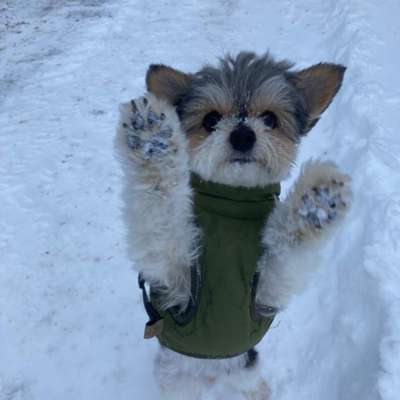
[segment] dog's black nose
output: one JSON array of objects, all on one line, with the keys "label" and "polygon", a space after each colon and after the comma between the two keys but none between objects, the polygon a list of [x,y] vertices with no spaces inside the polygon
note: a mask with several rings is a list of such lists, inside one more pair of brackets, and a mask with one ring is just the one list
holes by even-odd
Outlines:
[{"label": "dog's black nose", "polygon": [[256,140],[256,135],[252,129],[245,125],[239,125],[236,129],[231,132],[230,137],[230,142],[233,148],[238,151],[242,152],[246,152],[252,149]]}]

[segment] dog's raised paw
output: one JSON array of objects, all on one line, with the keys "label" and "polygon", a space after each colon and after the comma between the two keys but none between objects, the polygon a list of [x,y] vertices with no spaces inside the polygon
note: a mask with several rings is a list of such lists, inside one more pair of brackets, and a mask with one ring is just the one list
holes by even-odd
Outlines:
[{"label": "dog's raised paw", "polygon": [[168,107],[161,102],[153,98],[143,97],[131,101],[124,105],[124,111],[122,123],[122,128],[125,132],[126,136],[126,144],[132,149],[136,156],[144,160],[157,159],[163,158],[175,148],[172,138],[174,131],[172,125],[168,119],[166,113],[161,110],[163,106]]},{"label": "dog's raised paw", "polygon": [[317,230],[321,229],[337,220],[345,214],[350,204],[351,195],[349,185],[349,177],[338,170],[333,163],[323,163],[309,164],[304,170],[303,183],[308,182],[303,187],[303,192],[300,193],[300,202],[297,211],[298,216],[309,226]]},{"label": "dog's raised paw", "polygon": [[307,219],[309,223],[313,224],[316,228],[320,229],[325,225],[335,220],[340,212],[347,207],[347,205],[339,189],[341,184],[333,180],[329,186],[320,186],[312,188],[312,191],[304,193],[301,199],[303,204],[299,209],[298,212],[300,216]]}]

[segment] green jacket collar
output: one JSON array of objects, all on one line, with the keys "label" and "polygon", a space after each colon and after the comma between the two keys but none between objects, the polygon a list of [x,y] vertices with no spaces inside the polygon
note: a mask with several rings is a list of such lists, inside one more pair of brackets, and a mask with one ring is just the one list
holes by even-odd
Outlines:
[{"label": "green jacket collar", "polygon": [[213,213],[231,218],[242,219],[265,219],[273,207],[276,199],[280,193],[280,184],[278,183],[268,185],[264,187],[256,187],[252,188],[242,187],[237,187],[206,181],[195,174],[191,174],[191,186],[194,191],[194,200],[195,206]]}]

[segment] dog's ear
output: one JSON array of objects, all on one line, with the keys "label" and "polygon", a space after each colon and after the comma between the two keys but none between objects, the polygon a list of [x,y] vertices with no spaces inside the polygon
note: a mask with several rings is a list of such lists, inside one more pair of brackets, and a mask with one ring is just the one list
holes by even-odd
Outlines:
[{"label": "dog's ear", "polygon": [[185,94],[189,88],[191,80],[191,75],[182,72],[167,66],[159,64],[153,64],[149,66],[146,77],[146,82],[147,90],[157,96],[167,101],[173,105],[177,105],[179,101]]},{"label": "dog's ear", "polygon": [[341,86],[346,68],[340,64],[320,63],[295,73],[293,83],[302,96],[305,102],[307,117],[307,122],[304,134],[311,129],[318,121],[321,115],[329,105],[332,100],[337,93]]}]

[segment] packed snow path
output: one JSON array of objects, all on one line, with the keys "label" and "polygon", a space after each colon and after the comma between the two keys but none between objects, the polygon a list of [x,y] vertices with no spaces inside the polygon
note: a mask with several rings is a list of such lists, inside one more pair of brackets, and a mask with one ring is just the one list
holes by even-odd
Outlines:
[{"label": "packed snow path", "polygon": [[292,59],[301,67],[324,60],[342,63],[348,67],[343,89],[311,135],[303,143],[299,164],[310,157],[332,158],[353,177],[355,196],[353,208],[343,228],[324,249],[325,267],[315,278],[309,290],[278,318],[260,347],[265,375],[273,390],[273,400],[398,400],[400,396],[400,189],[400,92],[398,44],[400,40],[400,2],[393,0],[382,2],[359,0],[270,0],[145,1],[75,0],[2,0],[0,8],[0,400],[106,400],[159,399],[152,375],[152,361],[158,344],[142,339],[144,316],[135,275],[125,254],[124,229],[120,214],[121,173],[114,158],[113,143],[118,103],[143,94],[145,68],[152,62],[162,62],[189,71],[229,51],[252,50],[263,52],[269,48],[275,56]]}]

